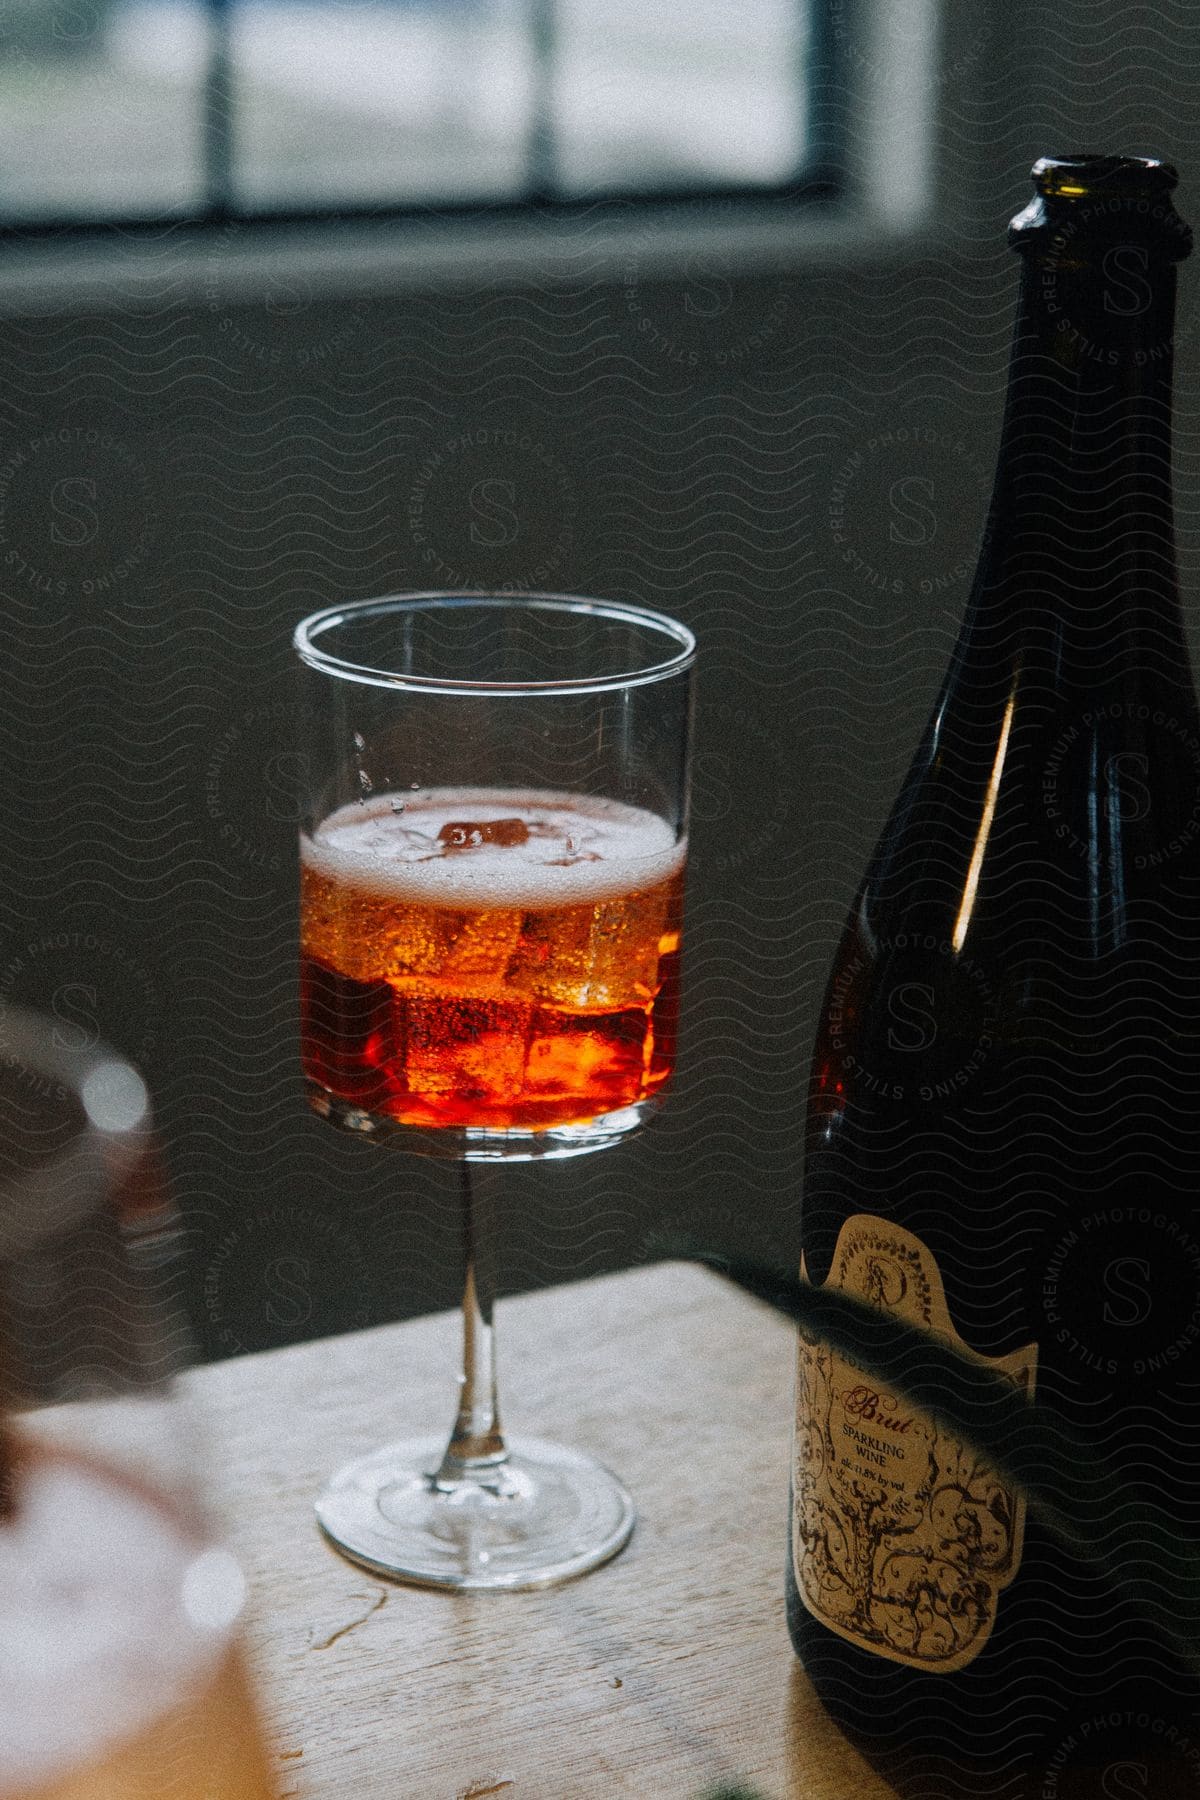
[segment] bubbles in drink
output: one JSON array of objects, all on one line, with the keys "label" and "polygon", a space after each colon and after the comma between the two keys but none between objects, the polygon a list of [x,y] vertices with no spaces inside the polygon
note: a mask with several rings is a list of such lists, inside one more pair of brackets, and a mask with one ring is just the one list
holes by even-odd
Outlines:
[{"label": "bubbles in drink", "polygon": [[682,868],[685,850],[666,821],[644,809],[601,798],[508,789],[428,789],[415,796],[386,796],[365,809],[355,804],[333,813],[302,846],[304,867],[365,891],[430,904],[463,907],[540,906],[582,902],[658,884]]},{"label": "bubbles in drink", "polygon": [[643,809],[608,800],[546,792],[485,788],[425,790],[339,810],[302,844],[303,1050],[308,1076],[340,1101],[405,1123],[535,1129],[595,1118],[645,1098],[663,1085],[673,1064],[684,847],[666,821]]}]

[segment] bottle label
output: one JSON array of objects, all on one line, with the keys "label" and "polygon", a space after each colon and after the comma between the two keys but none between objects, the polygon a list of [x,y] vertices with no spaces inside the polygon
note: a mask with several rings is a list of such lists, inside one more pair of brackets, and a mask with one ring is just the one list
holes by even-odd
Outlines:
[{"label": "bottle label", "polygon": [[[1017,1492],[985,1462],[928,1416],[914,1410],[841,1353],[800,1334],[794,1470],[793,1564],[798,1591],[807,1609],[830,1630],[867,1651],[910,1666],[948,1674],[977,1657],[991,1633],[999,1592],[1013,1580],[1021,1561],[1025,1507]],[[939,1337],[969,1356],[974,1355],[952,1326],[937,1261],[919,1237],[878,1217],[858,1215],[845,1220],[838,1238],[828,1283]],[[975,1357],[1032,1393],[1038,1346],[1032,1343],[1000,1359]]]}]

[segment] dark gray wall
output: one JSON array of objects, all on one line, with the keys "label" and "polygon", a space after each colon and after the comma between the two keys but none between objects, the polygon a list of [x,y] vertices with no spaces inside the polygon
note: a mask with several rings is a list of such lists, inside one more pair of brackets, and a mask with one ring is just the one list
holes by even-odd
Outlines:
[{"label": "dark gray wall", "polygon": [[[917,252],[715,284],[711,267],[662,283],[580,258],[578,277],[379,300],[277,287],[253,304],[163,289],[143,303],[0,322],[0,573],[5,599],[5,824],[0,842],[0,1032],[8,1004],[53,1006],[67,1031],[98,1029],[143,1064],[152,1086],[175,1189],[190,1226],[196,1316],[204,1351],[215,1356],[450,1303],[457,1264],[452,1171],[343,1140],[303,1111],[295,1054],[295,823],[288,638],[295,618],[321,604],[408,586],[511,583],[632,598],[673,610],[697,628],[703,648],[681,1073],[663,1118],[628,1148],[583,1162],[510,1170],[503,1205],[505,1286],[525,1286],[631,1263],[680,1226],[793,1256],[802,1096],[815,1006],[843,911],[930,703],[957,626],[991,479],[1015,286],[1003,225],[1028,194],[1028,165],[1042,149],[1112,147],[1174,155],[1183,169],[1182,211],[1200,215],[1199,23],[1184,5],[1048,7],[1028,1],[1005,11],[966,5],[951,17],[951,75],[939,93],[938,227]],[[1181,548],[1186,584],[1196,591],[1200,270],[1185,273],[1178,412]]]}]

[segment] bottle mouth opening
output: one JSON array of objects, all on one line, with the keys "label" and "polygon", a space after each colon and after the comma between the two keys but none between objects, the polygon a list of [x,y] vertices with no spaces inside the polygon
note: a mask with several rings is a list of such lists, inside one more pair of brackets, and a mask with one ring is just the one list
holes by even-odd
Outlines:
[{"label": "bottle mouth opening", "polygon": [[1173,190],[1179,181],[1175,166],[1157,158],[1088,153],[1044,155],[1033,166],[1032,177],[1036,191],[1048,199],[1084,199],[1102,195],[1130,194],[1160,195]]},{"label": "bottle mouth opening", "polygon": [[1106,248],[1127,243],[1156,258],[1176,262],[1190,255],[1192,235],[1189,227],[1175,210],[1171,195],[1179,180],[1176,167],[1159,158],[1086,153],[1042,155],[1031,169],[1035,196],[1010,223],[1009,242],[1013,249],[1086,261]]}]

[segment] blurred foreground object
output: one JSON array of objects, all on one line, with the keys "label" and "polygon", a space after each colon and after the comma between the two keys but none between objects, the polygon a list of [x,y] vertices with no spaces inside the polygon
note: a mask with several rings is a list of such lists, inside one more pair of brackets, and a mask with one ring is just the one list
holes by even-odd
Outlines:
[{"label": "blurred foreground object", "polygon": [[177,1225],[158,1178],[146,1087],[133,1067],[102,1047],[78,1054],[62,1049],[48,1020],[6,1009],[0,1037],[0,1382],[3,1388],[3,1515],[0,1526],[0,1791],[5,1800],[124,1800],[140,1795],[186,1800],[272,1800],[267,1765],[236,1644],[246,1586],[234,1558],[216,1542],[198,1505],[169,1384],[187,1342],[174,1305]]}]

